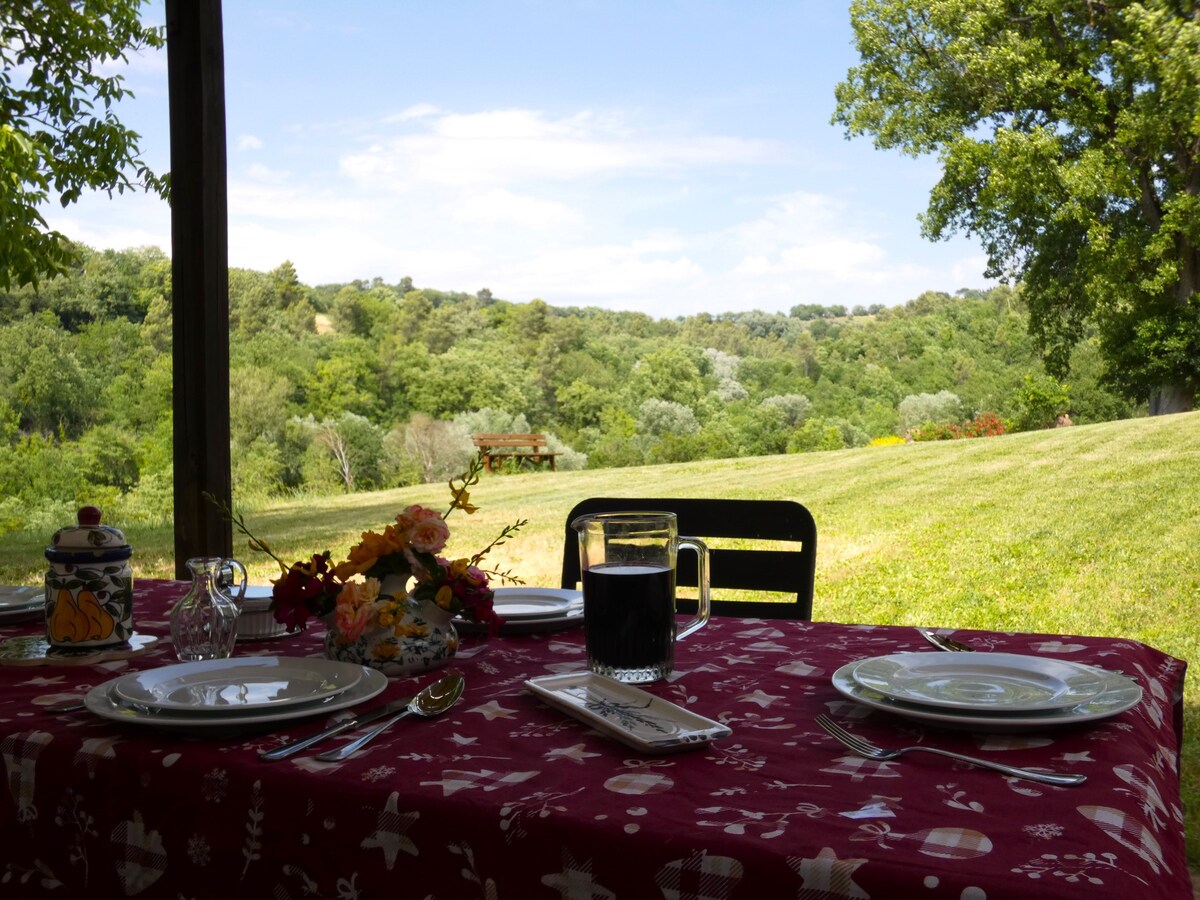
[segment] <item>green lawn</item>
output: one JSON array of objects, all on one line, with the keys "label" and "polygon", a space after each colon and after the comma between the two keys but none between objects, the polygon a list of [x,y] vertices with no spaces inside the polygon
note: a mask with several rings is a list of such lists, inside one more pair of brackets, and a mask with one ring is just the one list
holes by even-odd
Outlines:
[{"label": "green lawn", "polygon": [[[984,439],[625,469],[486,477],[471,496],[483,509],[472,517],[455,513],[450,550],[466,554],[484,544],[504,524],[522,516],[531,522],[522,535],[496,553],[491,562],[515,570],[531,585],[557,584],[564,517],[576,501],[587,496],[718,496],[798,499],[814,512],[819,534],[815,619],[1134,637],[1184,660],[1200,659],[1200,624],[1195,601],[1200,594],[1200,412]],[[287,558],[326,549],[342,556],[363,529],[382,527],[405,503],[418,501],[440,509],[449,497],[443,485],[378,493],[291,501],[245,512],[249,524]],[[1200,868],[1200,832],[1195,817],[1200,801],[1200,665],[1188,673],[1183,792],[1189,819],[1189,862]],[[0,583],[34,583],[41,578],[48,535],[17,534],[0,537]],[[170,577],[174,541],[169,530],[130,529],[135,576]],[[272,575],[269,560],[237,547],[259,583]]]}]

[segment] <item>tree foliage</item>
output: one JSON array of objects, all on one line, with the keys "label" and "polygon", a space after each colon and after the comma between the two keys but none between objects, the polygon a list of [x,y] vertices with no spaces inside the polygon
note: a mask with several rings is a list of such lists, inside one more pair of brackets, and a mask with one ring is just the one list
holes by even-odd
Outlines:
[{"label": "tree foliage", "polygon": [[[1048,424],[1041,411],[1066,411],[1080,425],[1137,411],[1098,383],[1095,338],[1081,345],[1068,383],[1049,380],[1032,343],[1020,291],[1002,287],[987,292],[925,293],[901,307],[797,318],[758,312],[659,320],[636,314],[506,301],[371,280],[309,288],[287,262],[269,273],[231,270],[230,416],[235,495],[241,504],[279,494],[372,490],[450,477],[473,453],[472,432],[546,432],[560,470],[841,449],[905,431],[906,421],[943,417],[932,400],[950,397],[953,423],[990,411],[1026,428]],[[74,253],[87,262],[39,285],[0,293],[0,527],[57,527],[78,503],[99,503],[118,521],[170,518],[172,465],[170,279],[165,256],[156,250],[96,251],[80,246]]]},{"label": "tree foliage", "polygon": [[1030,328],[1047,354],[1049,372],[1061,378],[1068,369],[1072,347],[1096,327],[1108,382],[1130,398],[1151,400],[1151,412],[1191,409],[1200,375],[1200,20],[1195,3],[1170,0],[853,0],[851,17],[861,61],[838,87],[835,118],[852,135],[872,134],[877,147],[918,155],[939,153],[943,171],[923,218],[924,235],[936,240],[956,231],[978,235],[989,257],[988,274],[1022,281],[1030,311]]},{"label": "tree foliage", "polygon": [[39,209],[53,198],[64,207],[78,200],[85,190],[102,190],[110,194],[141,186],[165,194],[167,179],[156,176],[139,158],[138,135],[120,123],[114,105],[131,94],[121,74],[108,74],[112,61],[127,61],[130,52],[163,46],[162,32],[142,26],[138,12],[143,0],[28,0],[0,4],[0,171],[5,175],[0,181],[0,288],[37,283],[44,275],[63,272],[72,261],[72,246],[61,234],[50,229]]}]

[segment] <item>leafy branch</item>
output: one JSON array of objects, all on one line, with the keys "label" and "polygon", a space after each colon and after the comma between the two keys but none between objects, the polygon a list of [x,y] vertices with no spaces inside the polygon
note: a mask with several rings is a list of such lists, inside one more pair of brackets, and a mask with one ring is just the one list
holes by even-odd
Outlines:
[{"label": "leafy branch", "polygon": [[219,499],[209,492],[205,491],[201,495],[221,511],[225,519],[240,533],[246,536],[249,549],[256,552],[263,552],[270,556],[280,567],[281,571],[286,574],[291,567],[275,554],[266,541],[256,537],[245,523],[244,518],[232,510],[223,500]]},{"label": "leafy branch", "polygon": [[469,515],[477,511],[478,507],[470,503],[470,495],[468,489],[478,484],[484,467],[482,455],[480,454],[473,458],[467,471],[456,479],[450,479],[448,483],[451,493],[451,504],[441,518],[445,519],[456,509],[461,509]]}]

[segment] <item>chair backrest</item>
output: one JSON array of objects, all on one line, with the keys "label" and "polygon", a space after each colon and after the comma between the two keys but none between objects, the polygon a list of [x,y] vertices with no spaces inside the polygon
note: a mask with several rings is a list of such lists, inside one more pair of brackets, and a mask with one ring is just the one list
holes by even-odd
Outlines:
[{"label": "chair backrest", "polygon": [[[566,517],[561,587],[575,589],[581,578],[577,534],[570,525],[579,516],[601,512],[660,510],[676,513],[680,534],[704,539],[717,538],[799,542],[798,549],[712,549],[710,555],[710,582],[714,593],[719,589],[739,589],[781,593],[795,595],[780,601],[732,600],[713,598],[711,615],[769,618],[811,619],[816,559],[816,524],[810,512],[800,503],[782,500],[591,498],[578,503]],[[696,569],[685,556],[677,575],[679,585],[695,586]],[[687,612],[695,609],[695,600],[678,599],[678,609]]]}]

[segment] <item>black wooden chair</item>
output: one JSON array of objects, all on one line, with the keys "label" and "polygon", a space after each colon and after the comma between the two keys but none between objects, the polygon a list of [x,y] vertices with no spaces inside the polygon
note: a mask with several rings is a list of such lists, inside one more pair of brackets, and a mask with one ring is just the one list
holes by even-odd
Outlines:
[{"label": "black wooden chair", "polygon": [[[798,542],[797,549],[710,549],[711,615],[806,620],[811,619],[816,559],[816,524],[810,512],[800,503],[782,500],[591,498],[578,503],[566,517],[561,587],[575,589],[581,580],[577,533],[570,525],[579,516],[603,512],[660,510],[676,513],[680,534],[708,540],[714,538]],[[718,589],[772,592],[791,595],[778,601],[717,599]],[[689,554],[684,556],[677,571],[678,586],[695,587],[696,571]],[[697,601],[680,597],[677,601],[679,612],[694,612]]]}]

